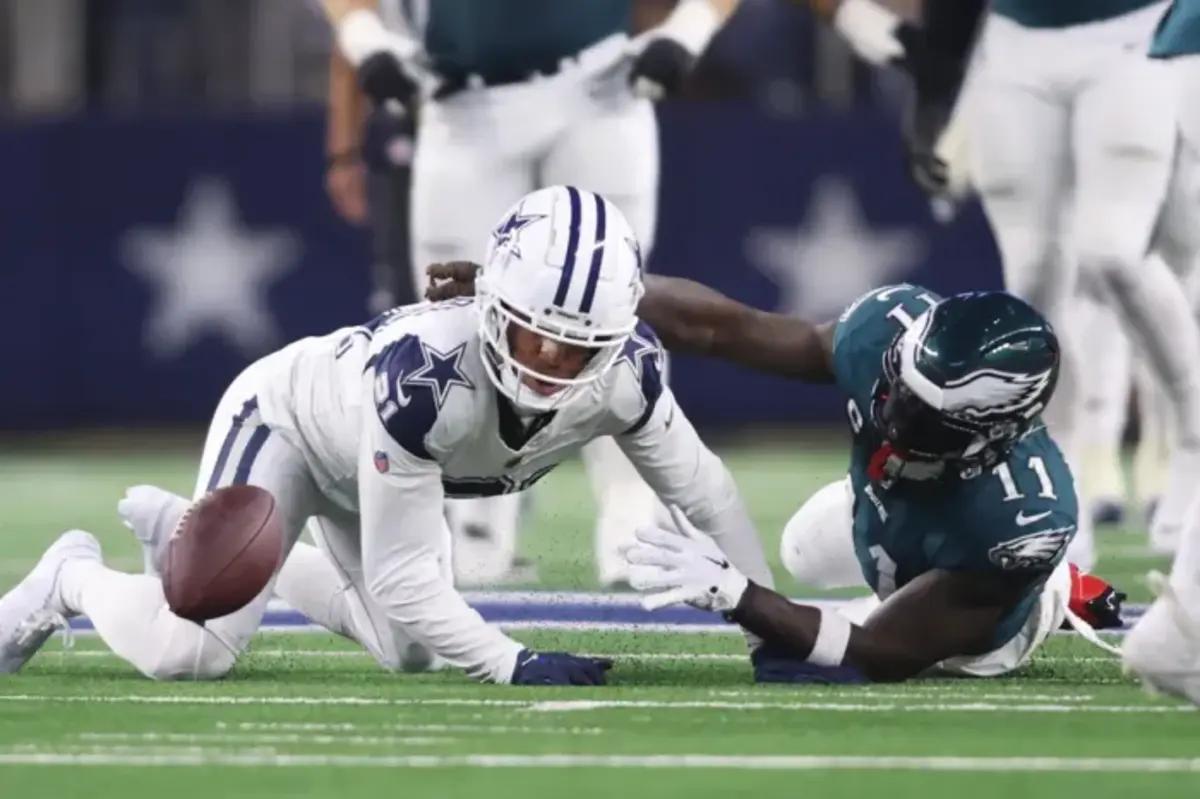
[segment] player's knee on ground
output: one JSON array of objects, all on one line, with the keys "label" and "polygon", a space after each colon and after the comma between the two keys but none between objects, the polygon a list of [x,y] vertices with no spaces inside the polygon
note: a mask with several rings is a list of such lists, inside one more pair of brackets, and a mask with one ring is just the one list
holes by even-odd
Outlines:
[{"label": "player's knee on ground", "polygon": [[800,584],[819,588],[829,588],[859,585],[863,583],[861,569],[854,554],[852,536],[851,502],[845,480],[828,484],[811,496],[792,517],[785,527],[780,544],[780,555],[785,568]]},{"label": "player's knee on ground", "polygon": [[412,640],[397,636],[394,640],[394,645],[378,653],[373,653],[378,664],[384,669],[391,672],[418,673],[429,671],[434,667],[436,657],[432,651],[423,645]]},{"label": "player's knee on ground", "polygon": [[150,668],[144,671],[154,680],[213,680],[222,678],[231,670],[237,659],[236,653],[212,634],[200,626],[179,618],[165,634],[158,638],[159,649],[151,660]]}]

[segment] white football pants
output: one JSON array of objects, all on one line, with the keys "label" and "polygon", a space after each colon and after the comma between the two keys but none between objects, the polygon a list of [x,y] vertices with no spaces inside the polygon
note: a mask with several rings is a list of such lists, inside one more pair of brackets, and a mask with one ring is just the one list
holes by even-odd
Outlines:
[{"label": "white football pants", "polygon": [[[262,424],[255,399],[259,372],[253,365],[232,383],[218,406],[205,442],[195,494],[197,498],[216,488],[234,484],[257,485],[273,493],[282,520],[288,557],[280,572],[256,598],[237,612],[201,625],[175,616],[168,608],[159,577],[118,572],[94,561],[70,561],[62,572],[62,590],[69,609],[88,615],[105,644],[145,675],[154,679],[216,679],[227,674],[256,632],[273,590],[316,622],[363,645],[384,668],[412,670],[430,666],[433,656],[390,624],[385,612],[373,603],[363,581],[357,518],[336,506],[319,491],[303,455],[274,430]],[[297,541],[310,516],[320,549]],[[187,508],[186,503],[179,503],[175,519]]]},{"label": "white football pants", "polygon": [[[543,186],[569,184],[597,192],[613,202],[627,217],[647,254],[653,245],[657,203],[659,160],[656,118],[651,104],[630,94],[624,66],[625,36],[612,36],[589,48],[556,75],[498,87],[469,89],[423,106],[413,167],[412,227],[414,279],[420,293],[426,282],[424,270],[429,263],[452,260],[483,261],[490,234],[504,212],[523,195]],[[633,527],[652,522],[656,498],[610,438],[592,442],[582,450],[599,510],[596,532],[597,575],[604,584],[625,578],[625,567],[618,550],[632,539]],[[448,517],[454,535],[455,573],[459,584],[483,584],[500,579],[510,570],[516,549],[520,499],[516,494],[491,498],[451,501]]]},{"label": "white football pants", "polygon": [[1176,529],[1183,524],[1200,470],[1200,336],[1181,284],[1161,260],[1146,257],[1168,187],[1176,139],[1173,96],[1164,64],[1143,57],[1163,7],[1158,4],[1114,19],[1062,29],[1027,29],[993,13],[981,39],[967,105],[972,174],[1001,251],[1007,287],[1039,308],[1059,330],[1064,356],[1058,394],[1046,417],[1070,462],[1078,468],[1077,409],[1081,380],[1090,379],[1066,311],[1079,273],[1107,294],[1170,400],[1179,435],[1170,482],[1154,524]]},{"label": "white football pants", "polygon": [[[780,556],[785,567],[800,584],[826,589],[867,586],[853,546],[853,495],[847,478],[827,485],[810,497],[786,524],[780,543]],[[1069,567],[1065,558],[1049,578],[1025,625],[1014,638],[988,654],[947,659],[940,664],[942,671],[971,676],[996,676],[1015,670],[1029,661],[1035,651],[1062,623],[1070,596]],[[854,601],[847,615],[853,623],[862,624],[881,603],[876,596]]]},{"label": "white football pants", "polygon": [[[1171,68],[1179,102],[1179,128],[1184,156],[1189,164],[1200,164],[1200,101],[1200,56],[1189,56],[1171,60],[1168,64]],[[1182,530],[1170,578],[1173,585],[1183,598],[1194,599],[1200,596],[1200,514],[1193,513],[1191,523]],[[1189,187],[1186,206],[1190,213],[1193,226],[1200,215],[1200,180]]]},{"label": "white football pants", "polygon": [[[1089,365],[1089,378],[1082,386],[1085,396],[1080,408],[1079,429],[1088,430],[1088,445],[1083,448],[1083,481],[1086,495],[1101,499],[1121,499],[1125,492],[1119,461],[1120,441],[1124,427],[1131,373],[1138,392],[1140,440],[1134,461],[1132,489],[1140,505],[1159,498],[1166,483],[1173,432],[1170,401],[1141,356],[1136,359],[1136,369],[1130,364],[1136,354],[1129,345],[1128,336],[1107,299],[1081,288],[1072,320],[1080,327],[1081,362]],[[1195,315],[1200,312],[1195,291],[1197,259],[1200,255],[1200,226],[1194,222],[1200,194],[1200,158],[1185,146],[1177,146],[1170,184],[1153,240],[1151,258],[1160,259],[1183,283]]]}]

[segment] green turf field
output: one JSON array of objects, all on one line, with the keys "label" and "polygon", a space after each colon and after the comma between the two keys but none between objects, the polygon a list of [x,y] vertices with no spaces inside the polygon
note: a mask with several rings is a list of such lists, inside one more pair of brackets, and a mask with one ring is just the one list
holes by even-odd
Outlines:
[{"label": "green turf field", "polygon": [[[126,486],[148,482],[188,495],[192,492],[199,446],[164,449],[155,441],[138,441],[120,450],[121,440],[106,439],[83,448],[75,444],[0,452],[0,505],[6,512],[0,520],[0,587],[20,579],[48,543],[66,528],[81,527],[99,536],[107,558],[121,568],[141,569],[140,548],[116,517],[116,503]],[[844,474],[847,455],[837,435],[786,435],[783,443],[715,446],[734,474],[761,533],[780,588],[798,594],[813,593],[791,580],[778,561],[778,538],[785,523],[806,498],[822,486]],[[580,463],[566,463],[538,484],[530,529],[523,539],[522,551],[537,563],[540,588],[580,590],[595,588],[590,541],[594,504]],[[1101,532],[1102,574],[1128,592],[1135,602],[1149,599],[1143,580],[1148,569],[1165,567],[1167,560],[1148,554],[1143,527]]]},{"label": "green turf field", "polygon": [[[1174,701],[1148,696],[1121,674],[1111,658],[1072,636],[1056,636],[1021,674],[996,680],[928,679],[899,686],[804,688],[754,686],[739,635],[594,631],[514,631],[532,647],[612,654],[617,660],[610,687],[594,689],[541,689],[476,685],[454,672],[418,676],[385,674],[347,643],[323,634],[263,634],[229,679],[215,684],[155,684],[141,679],[88,636],[67,651],[57,638],[22,674],[0,679],[0,796],[158,797],[352,796],[388,793],[427,796],[804,796],[827,797],[898,796],[1046,797],[1085,792],[1088,797],[1200,797],[1200,715]],[[149,450],[133,452],[66,447],[0,455],[0,589],[17,579],[59,529],[81,525],[99,534],[110,556],[132,569],[141,564],[130,536],[117,522],[113,504],[125,484],[149,481],[186,492],[191,482],[190,454]],[[840,473],[844,458],[828,439],[801,445],[723,448],[775,559],[777,530],[805,496]],[[524,551],[538,563],[543,588],[591,589],[590,501],[580,468],[569,464],[542,484]],[[1102,571],[1141,600],[1147,595],[1137,576],[1163,561],[1145,556],[1142,535],[1132,531],[1104,531]],[[794,594],[812,593],[781,578],[781,585]]]}]

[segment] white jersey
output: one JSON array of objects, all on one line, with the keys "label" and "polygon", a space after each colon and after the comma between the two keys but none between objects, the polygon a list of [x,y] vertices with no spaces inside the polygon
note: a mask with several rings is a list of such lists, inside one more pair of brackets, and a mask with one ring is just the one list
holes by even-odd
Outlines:
[{"label": "white jersey", "polygon": [[320,490],[334,502],[360,514],[363,562],[371,594],[406,631],[454,664],[485,680],[509,681],[520,645],[484,623],[453,589],[442,560],[447,532],[441,507],[445,497],[487,496],[526,489],[593,438],[611,435],[665,503],[678,505],[698,528],[714,536],[734,564],[758,584],[772,585],[760,544],[727,470],[700,440],[663,381],[663,350],[650,328],[640,324],[613,367],[580,398],[551,413],[524,421],[495,389],[485,372],[475,301],[462,299],[397,308],[366,325],[296,342],[258,364],[259,407],[265,423],[304,452]]}]

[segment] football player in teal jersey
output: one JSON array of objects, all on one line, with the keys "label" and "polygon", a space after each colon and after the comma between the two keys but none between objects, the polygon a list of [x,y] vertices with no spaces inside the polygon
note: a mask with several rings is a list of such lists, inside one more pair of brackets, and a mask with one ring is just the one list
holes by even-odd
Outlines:
[{"label": "football player in teal jersey", "polygon": [[[846,397],[846,412],[853,438],[848,478],[818,491],[790,521],[780,543],[784,563],[801,583],[828,587],[868,585],[876,598],[861,605],[857,624],[837,612],[793,604],[783,596],[750,583],[704,540],[657,529],[638,530],[638,544],[627,551],[634,586],[649,592],[647,606],[684,602],[725,613],[766,641],[753,656],[759,681],[898,680],[939,665],[956,673],[984,676],[1006,673],[1022,665],[1065,618],[1098,626],[1118,624],[1121,595],[1097,579],[1073,574],[1063,555],[1076,529],[1077,509],[1073,477],[1038,415],[1053,393],[1059,370],[1058,339],[1044,318],[1023,301],[1003,292],[970,293],[944,299],[913,285],[879,288],[856,301],[836,322],[822,325],[750,308],[690,280],[651,276],[638,312],[673,350],[717,357],[781,376],[836,385]],[[448,265],[430,270],[435,282],[452,279],[433,292],[437,298],[470,291],[471,265]]]}]

